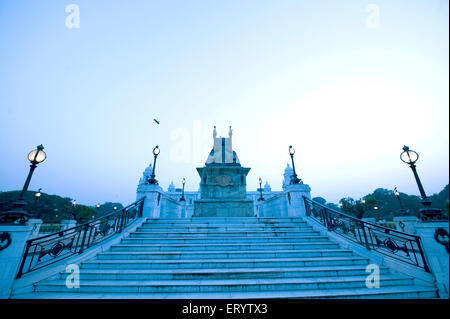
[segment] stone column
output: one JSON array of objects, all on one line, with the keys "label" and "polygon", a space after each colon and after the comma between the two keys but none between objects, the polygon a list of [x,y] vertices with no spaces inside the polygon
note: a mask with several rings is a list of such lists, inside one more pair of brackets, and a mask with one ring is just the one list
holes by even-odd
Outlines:
[{"label": "stone column", "polygon": [[449,255],[444,246],[436,241],[435,237],[435,233],[438,228],[442,228],[449,232],[449,221],[437,221],[435,222],[419,222],[415,224],[416,235],[420,236],[426,260],[431,271],[434,275],[436,279],[440,297],[447,299],[449,298]]},{"label": "stone column", "polygon": [[311,199],[310,191],[310,187],[306,184],[291,184],[286,187],[285,191],[286,195],[288,211],[288,217],[293,217],[306,216],[306,211],[303,196],[305,196],[310,199]]},{"label": "stone column", "polygon": [[403,232],[413,234],[415,233],[415,224],[420,220],[415,216],[398,216],[393,218],[397,230]]},{"label": "stone column", "polygon": [[179,207],[180,212],[179,215],[180,218],[187,218],[187,205],[186,201],[181,201]]},{"label": "stone column", "polygon": [[61,226],[60,231],[75,227],[77,225],[77,221],[75,220],[61,220]]},{"label": "stone column", "polygon": [[5,299],[9,298],[15,278],[19,269],[22,258],[26,246],[26,242],[29,238],[35,226],[28,223],[24,225],[4,225],[0,224],[0,235],[5,234],[5,241],[3,241],[1,247],[4,247],[10,239],[10,245],[0,251],[0,299]]},{"label": "stone column", "polygon": [[138,187],[137,196],[137,200],[138,200],[145,196],[143,211],[143,217],[156,218],[160,218],[160,210],[161,198],[162,188],[158,185],[149,184],[145,184]]}]

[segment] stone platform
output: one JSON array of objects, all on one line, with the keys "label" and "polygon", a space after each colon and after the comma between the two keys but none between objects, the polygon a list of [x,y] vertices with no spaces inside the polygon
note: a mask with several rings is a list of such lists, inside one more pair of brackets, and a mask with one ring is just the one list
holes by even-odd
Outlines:
[{"label": "stone platform", "polygon": [[255,215],[253,209],[253,200],[244,200],[222,199],[205,199],[201,200],[194,201],[195,208],[194,213],[194,217],[252,217]]}]

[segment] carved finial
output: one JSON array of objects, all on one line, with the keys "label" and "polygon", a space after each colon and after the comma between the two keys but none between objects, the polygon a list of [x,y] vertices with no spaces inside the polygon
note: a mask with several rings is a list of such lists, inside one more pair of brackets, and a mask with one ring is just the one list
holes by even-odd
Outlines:
[{"label": "carved finial", "polygon": [[233,131],[230,125],[229,130],[229,136],[231,139],[232,135],[232,131]]},{"label": "carved finial", "polygon": [[213,134],[213,138],[216,138],[217,136],[216,126],[214,126]]}]

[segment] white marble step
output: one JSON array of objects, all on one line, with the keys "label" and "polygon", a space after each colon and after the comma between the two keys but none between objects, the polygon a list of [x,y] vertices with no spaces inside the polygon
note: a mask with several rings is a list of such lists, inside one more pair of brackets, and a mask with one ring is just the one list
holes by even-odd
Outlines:
[{"label": "white marble step", "polygon": [[[230,243],[242,243],[244,238],[238,237],[218,237],[208,236],[204,238],[173,236],[174,237],[154,238],[140,238],[130,237],[123,239],[122,244],[151,244],[162,243],[166,244],[173,243],[195,243],[199,244]],[[310,242],[327,242],[330,240],[325,236],[291,236],[269,237],[253,236],[251,237],[246,237],[245,240],[246,243],[288,242],[295,242],[299,243]]]},{"label": "white marble step", "polygon": [[258,237],[271,237],[294,236],[318,236],[321,234],[319,232],[310,230],[302,231],[297,230],[287,231],[214,231],[212,230],[207,232],[201,231],[190,231],[186,232],[178,231],[163,232],[155,231],[146,231],[138,230],[130,235],[131,238],[140,238],[144,237],[149,238],[174,237],[172,236],[187,237],[201,237],[208,238],[209,236],[214,237],[240,237],[238,238],[255,236]]},{"label": "white marble step", "polygon": [[[79,292],[112,292],[135,293],[156,293],[203,292],[228,292],[251,291],[301,290],[324,289],[338,289],[361,288],[366,287],[366,276],[353,276],[351,277],[331,277],[309,278],[288,278],[266,279],[238,279],[216,280],[169,280],[147,281],[133,281],[101,280],[97,281],[85,280],[80,282]],[[380,287],[399,286],[412,286],[414,282],[412,278],[395,275],[385,275],[380,277]],[[65,292],[73,290],[66,287],[65,280],[48,280],[36,285],[36,291],[42,291]]]},{"label": "white marble step", "polygon": [[294,258],[317,257],[328,257],[349,256],[353,256],[353,252],[350,250],[336,249],[330,249],[328,250],[305,250],[301,251],[291,250],[271,250],[267,251],[263,250],[257,251],[233,251],[229,252],[221,251],[194,251],[176,252],[172,251],[152,252],[110,252],[100,253],[97,257],[98,260],[135,260],[168,259],[172,260],[183,259],[224,259],[228,258],[232,259],[247,258]]},{"label": "white marble step", "polygon": [[267,227],[308,227],[307,223],[303,221],[297,221],[293,222],[288,222],[266,223],[234,223],[214,222],[210,222],[198,223],[194,222],[190,223],[184,223],[150,222],[146,222],[142,223],[142,227],[153,227],[157,228],[164,227],[231,227],[229,228],[238,227],[246,227],[250,228]]},{"label": "white marble step", "polygon": [[395,287],[348,289],[305,290],[258,292],[235,292],[203,293],[133,293],[129,294],[123,293],[82,293],[73,291],[66,293],[42,292],[38,292],[13,296],[13,298],[22,299],[30,299],[34,298],[45,299],[187,299],[269,299],[286,299],[290,298],[295,299],[305,298],[309,299],[314,298],[341,299],[412,299],[437,298],[437,289],[423,286],[395,286]]},{"label": "white marble step", "polygon": [[288,258],[269,258],[265,259],[261,258],[254,259],[250,258],[234,259],[215,259],[169,260],[101,260],[95,259],[82,263],[81,269],[164,269],[209,268],[247,268],[254,267],[258,268],[263,267],[303,267],[308,266],[312,267],[319,266],[330,266],[357,265],[367,265],[369,261],[365,258],[351,256],[347,257]]},{"label": "white marble step", "polygon": [[288,242],[286,243],[234,243],[224,244],[220,243],[208,244],[132,244],[122,244],[112,245],[111,251],[123,251],[127,252],[140,251],[207,251],[211,250],[222,251],[260,250],[280,250],[289,249],[298,250],[321,249],[339,249],[339,244],[327,241],[328,242],[317,242],[295,243]]},{"label": "white marble step", "polygon": [[[143,270],[135,269],[124,270],[88,269],[84,269],[81,274],[82,280],[179,280],[220,279],[239,279],[251,278],[255,279],[270,278],[298,278],[338,276],[340,277],[349,276],[367,276],[366,265],[355,265],[357,266],[310,267],[250,268],[218,269],[214,268],[210,269],[147,269]],[[380,275],[384,275],[389,273],[388,267],[380,267]],[[69,274],[65,272],[58,274],[58,279],[65,279]]]},{"label": "white marble step", "polygon": [[280,227],[272,226],[250,227],[246,227],[240,226],[232,227],[200,226],[192,227],[188,226],[178,227],[172,227],[168,226],[164,227],[142,226],[137,228],[137,231],[152,232],[194,232],[192,231],[201,232],[223,232],[227,231],[232,232],[241,232],[264,231],[271,231],[275,232],[282,231],[312,231],[313,228],[309,226],[293,226],[289,227],[285,226]]}]

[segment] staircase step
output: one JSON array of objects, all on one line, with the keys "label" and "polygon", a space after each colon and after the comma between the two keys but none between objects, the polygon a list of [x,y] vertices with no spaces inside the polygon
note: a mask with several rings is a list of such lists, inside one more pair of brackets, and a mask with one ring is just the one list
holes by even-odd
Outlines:
[{"label": "staircase step", "polygon": [[294,236],[318,236],[321,234],[316,231],[225,231],[195,232],[188,232],[174,231],[168,232],[150,231],[146,231],[138,230],[130,235],[130,238],[138,238],[145,237],[150,238],[173,237],[174,235],[178,237],[201,237],[208,238],[209,236],[216,237],[250,237],[254,236],[261,237],[271,237]]},{"label": "staircase step", "polygon": [[234,251],[230,252],[220,251],[197,251],[175,252],[171,251],[153,252],[110,252],[100,253],[97,257],[98,260],[142,260],[165,259],[172,260],[195,259],[224,259],[228,258],[232,259],[247,258],[294,258],[317,257],[327,257],[352,256],[353,252],[350,250],[337,249],[333,250],[309,250],[297,251],[293,250],[249,251]]},{"label": "staircase step", "polygon": [[[308,290],[341,289],[362,288],[366,287],[366,276],[359,277],[354,275],[354,277],[298,278],[256,279],[201,280],[171,280],[149,281],[116,281],[104,280],[94,281],[84,280],[80,284],[79,292],[113,292],[136,293],[150,293],[209,292],[271,291],[284,290],[282,291],[295,290]],[[412,278],[393,275],[385,275],[380,278],[380,287],[399,286],[411,286],[414,282]],[[43,291],[66,292],[72,290],[66,287],[65,280],[49,280],[36,286],[36,291]]]},{"label": "staircase step", "polygon": [[270,224],[254,223],[206,223],[164,223],[144,222],[140,227],[151,228],[181,228],[185,227],[194,228],[223,228],[232,229],[237,227],[250,228],[274,228],[276,229],[286,227],[290,228],[305,227],[311,227],[305,222],[289,222],[287,223],[283,222]]},{"label": "staircase step", "polygon": [[[139,238],[129,237],[122,240],[122,243],[127,244],[133,243],[134,244],[148,244],[163,243],[167,244],[172,243],[197,243],[201,244],[206,243],[212,244],[215,243],[242,243],[244,238],[238,237],[211,237],[203,238],[189,237],[191,238],[183,237],[175,237],[153,238]],[[309,242],[327,242],[329,241],[328,237],[324,236],[287,236],[277,237],[246,237],[245,240],[246,243],[284,242],[296,242],[300,243]]]},{"label": "staircase step", "polygon": [[111,246],[111,251],[124,251],[128,252],[137,251],[199,251],[220,250],[229,251],[252,250],[263,250],[267,249],[278,250],[289,249],[298,250],[321,249],[339,249],[339,244],[331,242],[317,242],[295,243],[288,242],[286,243],[250,243],[240,242],[242,243],[220,244],[142,244],[119,244]]},{"label": "staircase step", "polygon": [[[355,266],[313,267],[258,268],[210,269],[147,269],[143,270],[135,269],[124,270],[90,269],[83,270],[82,275],[83,280],[184,280],[217,279],[274,278],[300,278],[337,276],[341,277],[346,276],[362,276],[367,275],[366,270],[366,266],[357,265]],[[380,267],[380,275],[384,275],[389,273],[388,267]],[[64,272],[59,275],[59,279],[65,279],[69,274]]]},{"label": "staircase step", "polygon": [[19,299],[29,299],[33,298],[46,299],[144,299],[269,299],[305,298],[312,299],[310,298],[353,299],[413,299],[436,298],[437,294],[436,288],[421,286],[398,286],[394,287],[349,289],[306,290],[294,291],[249,292],[207,293],[135,293],[127,294],[122,292],[118,293],[81,293],[72,288],[69,293],[37,292],[19,295],[13,297]]},{"label": "staircase step", "polygon": [[99,260],[97,259],[85,262],[81,266],[82,269],[159,269],[204,268],[237,268],[260,267],[287,267],[324,266],[328,265],[332,266],[355,265],[367,265],[369,261],[365,258],[357,257],[320,257],[318,258],[281,258],[253,259],[249,258],[243,259],[222,259],[204,260],[200,259],[186,260]]}]

